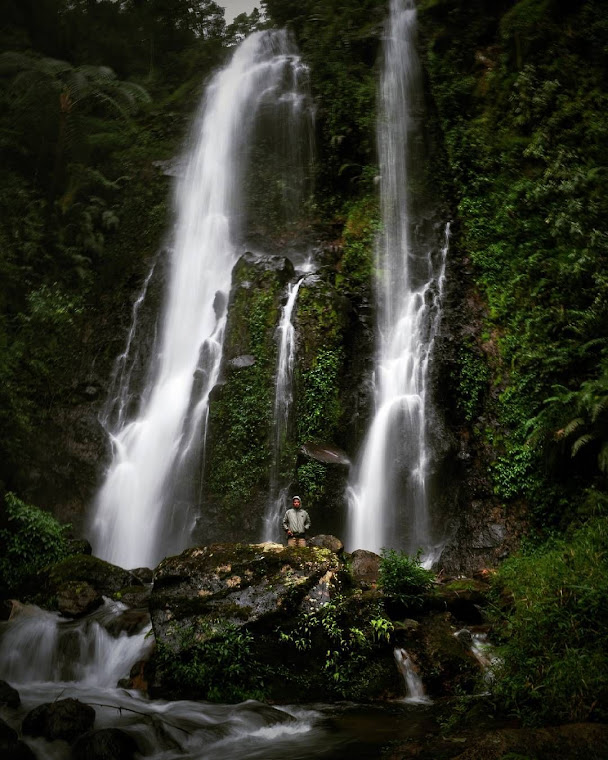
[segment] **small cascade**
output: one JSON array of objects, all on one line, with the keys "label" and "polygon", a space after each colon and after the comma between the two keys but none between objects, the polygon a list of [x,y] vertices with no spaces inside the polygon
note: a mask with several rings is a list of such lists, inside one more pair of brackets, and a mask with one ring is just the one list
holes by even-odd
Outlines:
[{"label": "small cascade", "polygon": [[[297,123],[310,120],[305,92],[306,70],[284,30],[253,33],[236,50],[229,64],[212,79],[201,105],[183,175],[175,191],[176,225],[172,241],[167,289],[156,349],[148,371],[148,381],[135,416],[128,413],[128,379],[122,371],[127,362],[118,365],[116,395],[109,403],[109,433],[114,456],[95,503],[90,529],[95,554],[122,567],[155,566],[166,554],[179,552],[189,543],[197,509],[203,469],[210,393],[218,380],[222,356],[227,304],[233,266],[238,259],[247,221],[247,204],[243,188],[248,186],[253,139],[259,139],[260,125],[272,125],[273,144],[268,147],[283,154]],[[300,179],[291,177],[289,198],[279,198],[278,202],[298,206]],[[281,162],[274,153],[260,165],[273,172]],[[273,176],[274,185],[284,187],[280,176]],[[300,162],[300,154],[295,152],[290,163]],[[259,175],[257,164],[250,174]]]},{"label": "small cascade", "polygon": [[423,683],[407,651],[401,648],[394,649],[394,657],[398,668],[404,679],[406,690],[406,702],[422,704],[429,704],[432,700],[426,695]]},{"label": "small cascade", "polygon": [[82,620],[67,620],[56,613],[49,612],[32,605],[24,605],[10,621],[0,624],[0,679],[17,684],[36,682],[78,682],[85,685],[103,687],[115,687],[119,679],[128,675],[132,666],[147,655],[153,643],[146,637],[151,627],[149,623],[138,633],[130,635],[124,630],[114,635],[110,632],[120,616],[127,608],[122,603],[106,600],[105,604],[93,614]]},{"label": "small cascade", "polygon": [[290,413],[293,397],[292,380],[296,346],[296,336],[292,318],[299,290],[304,278],[300,278],[297,282],[288,285],[287,300],[283,308],[278,328],[279,343],[277,364],[273,418],[273,460],[270,481],[270,489],[269,500],[264,523],[263,541],[280,540],[280,520],[287,506],[288,493],[286,488],[281,486],[281,460],[289,429]]},{"label": "small cascade", "polygon": [[131,322],[124,350],[115,361],[106,402],[100,415],[100,421],[104,429],[109,434],[111,429],[118,429],[123,426],[133,406],[135,399],[131,381],[134,368],[140,358],[138,346],[135,337],[138,331],[140,310],[146,298],[149,286],[156,268],[156,261],[154,261],[145,280],[140,292],[132,307]]},{"label": "small cascade", "polygon": [[376,368],[374,377],[375,413],[348,486],[349,519],[348,544],[351,550],[362,548],[378,552],[384,547],[403,549],[413,555],[422,547],[424,559],[430,564],[436,541],[430,507],[429,480],[433,458],[429,437],[429,366],[441,312],[450,226],[445,229],[445,243],[441,245],[434,225],[430,224],[432,201],[428,196],[425,177],[424,98],[422,70],[416,51],[416,12],[413,0],[391,0],[389,22],[384,46],[385,56],[380,92],[378,135],[381,177],[380,189],[383,230],[376,245],[378,318]]}]

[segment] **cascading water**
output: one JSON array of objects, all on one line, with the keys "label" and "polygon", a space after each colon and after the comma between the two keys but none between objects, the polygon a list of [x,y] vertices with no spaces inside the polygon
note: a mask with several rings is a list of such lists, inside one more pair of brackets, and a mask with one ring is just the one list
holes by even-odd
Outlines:
[{"label": "cascading water", "polygon": [[303,277],[296,282],[289,285],[286,301],[278,328],[279,342],[275,389],[275,395],[273,419],[274,427],[273,450],[273,461],[270,480],[270,489],[268,505],[264,522],[263,541],[277,540],[280,535],[280,519],[286,507],[286,489],[280,481],[281,458],[289,429],[290,411],[293,397],[292,380],[296,346],[295,333],[292,316]]},{"label": "cascading water", "polygon": [[240,252],[245,202],[241,193],[249,158],[251,138],[261,112],[267,120],[274,107],[289,118],[275,120],[289,129],[304,100],[298,92],[304,69],[285,32],[262,32],[253,34],[240,45],[229,64],[211,82],[201,106],[192,147],[187,158],[185,173],[178,183],[176,193],[177,222],[173,240],[168,288],[156,355],[151,363],[148,382],[136,418],[119,417],[109,431],[114,456],[95,504],[91,528],[95,554],[123,567],[154,566],[164,555],[182,550],[188,543],[193,523],[196,498],[184,498],[184,492],[193,487],[204,456],[209,394],[218,381],[232,269]]},{"label": "cascading water", "polygon": [[391,0],[390,16],[385,43],[385,59],[381,84],[378,135],[381,177],[381,204],[383,229],[376,246],[377,270],[378,333],[375,378],[375,413],[347,490],[349,506],[349,532],[347,542],[352,550],[360,548],[376,551],[389,546],[413,553],[422,547],[428,557],[433,540],[432,520],[429,511],[428,479],[431,454],[427,439],[428,372],[434,337],[438,330],[450,226],[446,230],[443,248],[437,239],[436,225],[431,224],[424,172],[424,103],[421,68],[415,49],[416,12],[413,0]]},{"label": "cascading water", "polygon": [[407,651],[401,648],[394,649],[394,657],[397,666],[404,679],[406,690],[406,696],[405,701],[422,704],[431,702],[430,698],[426,696],[426,694],[423,683]]}]

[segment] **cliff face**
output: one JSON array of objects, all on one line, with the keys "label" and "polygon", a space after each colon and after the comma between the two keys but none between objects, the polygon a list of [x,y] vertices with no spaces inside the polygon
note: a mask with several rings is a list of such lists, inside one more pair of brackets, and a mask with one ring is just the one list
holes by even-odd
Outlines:
[{"label": "cliff face", "polygon": [[[598,115],[606,104],[606,29],[597,2],[579,2],[564,10],[559,2],[450,2],[427,0],[419,4],[420,52],[426,76],[429,165],[438,220],[452,220],[445,301],[432,364],[432,439],[439,454],[433,478],[433,500],[447,540],[441,560],[446,571],[471,571],[504,558],[530,527],[542,531],[564,528],[577,513],[594,512],[605,487],[605,405],[606,303],[606,263],[601,254],[607,236],[605,181],[600,158],[607,133]],[[298,220],[300,248],[314,251],[318,271],[303,282],[293,316],[297,339],[293,415],[279,466],[281,482],[292,483],[316,516],[315,530],[341,534],[344,527],[347,466],[328,464],[319,453],[325,446],[353,460],[371,420],[374,340],[373,249],[378,227],[375,144],[377,65],[385,8],[379,1],[312,11],[312,0],[298,7],[278,0],[267,5],[276,22],[289,24],[310,67],[310,81],[317,108],[315,190]],[[153,163],[163,152],[128,155],[129,178],[119,196],[123,222],[116,236],[108,235],[108,256],[97,268],[84,310],[75,302],[65,331],[46,321],[38,328],[30,315],[16,377],[27,378],[23,407],[12,409],[3,447],[12,454],[2,474],[6,486],[80,527],[110,453],[98,419],[110,390],[114,360],[124,348],[134,301],[167,228],[168,181]],[[210,411],[209,445],[197,540],[258,540],[272,469],[272,410],[277,349],[275,332],[287,285],[295,280],[293,244],[273,228],[271,200],[266,199],[249,229],[251,249],[272,251],[272,257],[244,257],[236,268],[231,297],[222,384],[214,391]],[[133,391],[141,391],[162,299],[163,273],[158,269],[142,310]],[[247,520],[235,518],[242,504],[248,504]],[[39,337],[50,328],[47,346]],[[264,181],[254,187],[263,196]]]}]

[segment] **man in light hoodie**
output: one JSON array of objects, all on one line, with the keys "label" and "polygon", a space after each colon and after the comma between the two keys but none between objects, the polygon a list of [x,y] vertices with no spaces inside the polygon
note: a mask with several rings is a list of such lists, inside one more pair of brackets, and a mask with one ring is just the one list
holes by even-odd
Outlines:
[{"label": "man in light hoodie", "polygon": [[288,546],[306,547],[306,532],[310,526],[310,518],[306,510],[302,509],[300,497],[294,496],[292,501],[293,507],[287,510],[283,519],[283,527],[287,534]]}]

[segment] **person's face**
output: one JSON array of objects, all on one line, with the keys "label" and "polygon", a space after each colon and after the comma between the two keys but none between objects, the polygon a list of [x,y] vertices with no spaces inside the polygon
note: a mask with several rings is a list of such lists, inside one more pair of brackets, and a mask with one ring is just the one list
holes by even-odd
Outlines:
[{"label": "person's face", "polygon": [[299,509],[301,505],[300,501],[301,500],[295,499],[293,501],[293,507],[297,509],[298,507]]}]

